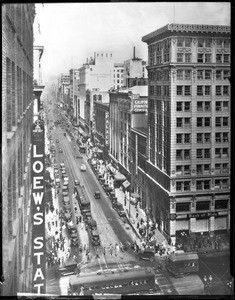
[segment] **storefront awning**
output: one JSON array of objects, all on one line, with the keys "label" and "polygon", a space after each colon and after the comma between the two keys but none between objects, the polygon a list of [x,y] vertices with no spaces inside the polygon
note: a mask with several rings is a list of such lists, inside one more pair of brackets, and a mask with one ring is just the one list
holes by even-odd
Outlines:
[{"label": "storefront awning", "polygon": [[138,193],[131,193],[131,197],[135,198],[139,198],[140,197]]},{"label": "storefront awning", "polygon": [[117,180],[124,180],[122,181],[126,180],[126,178],[123,174],[119,173],[115,174],[114,178]]},{"label": "storefront awning", "polygon": [[123,188],[128,188],[126,187],[130,186],[130,182],[126,180],[121,184],[125,187]]}]

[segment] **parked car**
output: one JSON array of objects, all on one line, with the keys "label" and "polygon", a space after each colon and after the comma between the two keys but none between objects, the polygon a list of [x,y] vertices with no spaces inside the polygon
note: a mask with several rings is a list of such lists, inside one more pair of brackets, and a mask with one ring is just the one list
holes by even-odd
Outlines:
[{"label": "parked car", "polygon": [[145,248],[143,251],[139,252],[139,259],[148,260],[152,262],[155,260],[155,252],[153,248]]},{"label": "parked car", "polygon": [[60,168],[66,167],[65,166],[65,164],[64,163],[60,163]]},{"label": "parked car", "polygon": [[80,185],[80,180],[76,179],[74,181],[75,186]]},{"label": "parked car", "polygon": [[60,147],[59,152],[59,153],[63,153],[63,151]]},{"label": "parked car", "polygon": [[66,190],[62,192],[62,195],[63,197],[68,196],[69,192],[68,194],[68,190]]},{"label": "parked car", "polygon": [[64,181],[68,181],[69,179],[67,174],[63,174],[63,177]]},{"label": "parked car", "polygon": [[68,191],[68,185],[63,185],[62,190],[63,191],[61,192]]},{"label": "parked car", "polygon": [[68,179],[68,175],[67,174],[63,172],[62,175],[63,178],[67,177]]},{"label": "parked car", "polygon": [[86,171],[86,167],[83,163],[80,168],[82,172],[83,171]]},{"label": "parked car", "polygon": [[92,243],[96,246],[100,245],[100,238],[97,230],[91,230],[91,235]]}]

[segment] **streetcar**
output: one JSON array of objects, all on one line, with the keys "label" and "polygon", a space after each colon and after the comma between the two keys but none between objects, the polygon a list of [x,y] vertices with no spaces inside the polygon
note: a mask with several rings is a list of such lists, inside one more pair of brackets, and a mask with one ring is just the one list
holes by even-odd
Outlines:
[{"label": "streetcar", "polygon": [[170,255],[167,259],[166,268],[174,277],[183,277],[184,275],[188,275],[192,273],[197,273],[199,270],[199,259],[197,253],[175,253]]},{"label": "streetcar", "polygon": [[81,212],[83,215],[89,212],[91,212],[90,201],[84,187],[80,186],[75,186],[74,189],[75,198],[76,198]]},{"label": "streetcar", "polygon": [[155,273],[153,269],[149,267],[145,268],[141,268],[125,269],[124,271],[118,270],[110,270],[97,273],[82,274],[76,275],[72,275],[69,280],[68,295],[82,295],[105,294],[130,294],[139,292],[144,291],[150,291],[155,289]]}]

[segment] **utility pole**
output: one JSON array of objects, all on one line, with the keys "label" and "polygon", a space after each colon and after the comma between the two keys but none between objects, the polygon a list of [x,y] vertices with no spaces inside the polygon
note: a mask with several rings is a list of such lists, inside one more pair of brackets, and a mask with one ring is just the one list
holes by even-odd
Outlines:
[{"label": "utility pole", "polygon": [[147,222],[147,246],[149,246],[149,210],[147,206],[146,210]]}]

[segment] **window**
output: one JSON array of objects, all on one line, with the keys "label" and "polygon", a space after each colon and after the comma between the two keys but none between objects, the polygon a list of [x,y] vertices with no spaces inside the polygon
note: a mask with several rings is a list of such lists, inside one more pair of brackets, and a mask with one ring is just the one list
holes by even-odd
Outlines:
[{"label": "window", "polygon": [[185,61],[186,63],[190,63],[191,61],[191,53],[185,53]]},{"label": "window", "polygon": [[204,55],[202,54],[198,54],[198,57],[197,62],[199,63],[203,63],[203,61]]},{"label": "window", "polygon": [[176,137],[176,142],[178,143],[182,143],[182,134],[177,134]]},{"label": "window", "polygon": [[223,126],[228,126],[228,117],[223,117]]},{"label": "window", "polygon": [[203,86],[197,86],[197,96],[203,96]]},{"label": "window", "polygon": [[184,110],[186,111],[190,111],[190,102],[185,102],[184,105]]},{"label": "window", "polygon": [[197,165],[196,168],[197,174],[202,174],[202,165]]},{"label": "window", "polygon": [[228,133],[223,133],[223,142],[228,142],[229,141],[229,137]]},{"label": "window", "polygon": [[205,103],[205,111],[210,111],[211,109],[211,102],[207,101]]},{"label": "window", "polygon": [[223,40],[221,39],[217,39],[216,42],[217,48],[222,48],[223,44]]},{"label": "window", "polygon": [[205,117],[204,124],[205,127],[209,127],[210,125],[210,118],[209,117]]},{"label": "window", "polygon": [[197,180],[196,183],[196,189],[198,190],[202,190],[203,188],[203,181],[199,180]]},{"label": "window", "polygon": [[216,78],[217,80],[221,80],[222,78],[222,71],[220,70],[216,70]]},{"label": "window", "polygon": [[190,165],[185,165],[184,168],[184,175],[189,175],[190,173]]},{"label": "window", "polygon": [[200,38],[198,40],[198,47],[203,47],[204,45],[204,39]]},{"label": "window", "polygon": [[[205,180],[204,183],[204,190],[209,190],[210,188],[210,180]],[[209,210],[209,207],[208,208]]]},{"label": "window", "polygon": [[215,133],[215,139],[216,143],[221,143],[221,133]]},{"label": "window", "polygon": [[177,102],[176,105],[176,111],[182,111],[182,102]]},{"label": "window", "polygon": [[230,58],[229,54],[224,54],[224,63],[229,63],[230,62]]},{"label": "window", "polygon": [[203,134],[201,133],[197,133],[197,143],[202,143],[203,141]]},{"label": "window", "polygon": [[184,184],[184,191],[189,191],[190,189],[190,181],[185,181]]},{"label": "window", "polygon": [[223,80],[226,80],[230,78],[230,72],[231,71],[225,70],[223,72]]},{"label": "window", "polygon": [[183,158],[182,155],[182,150],[176,150],[176,158],[177,160],[181,160]]},{"label": "window", "polygon": [[221,111],[222,110],[221,106],[221,102],[220,101],[216,101],[216,111]]},{"label": "window", "polygon": [[206,80],[211,79],[211,70],[205,70],[205,78]]},{"label": "window", "polygon": [[183,53],[177,53],[177,62],[183,62]]},{"label": "window", "polygon": [[191,71],[189,70],[185,70],[184,72],[185,76],[185,80],[190,80],[191,78]]},{"label": "window", "polygon": [[216,95],[222,95],[222,86],[216,86]]},{"label": "window", "polygon": [[208,133],[203,134],[205,135],[204,141],[207,143],[211,141],[210,140],[211,135],[212,134]]},{"label": "window", "polygon": [[210,169],[210,165],[209,164],[205,164],[204,167],[204,171],[205,173],[209,173]]},{"label": "window", "polygon": [[184,39],[185,38],[179,37],[177,39],[177,47],[183,47]]},{"label": "window", "polygon": [[176,212],[181,212],[190,211],[190,203],[186,202],[187,203],[176,203]]},{"label": "window", "polygon": [[216,158],[220,158],[221,156],[221,149],[219,148],[215,148],[215,156]]},{"label": "window", "polygon": [[204,158],[210,158],[210,149],[204,149]]},{"label": "window", "polygon": [[229,86],[223,86],[223,95],[228,96],[229,94]]},{"label": "window", "polygon": [[211,95],[211,86],[205,86],[205,93],[206,97],[207,95]]},{"label": "window", "polygon": [[178,118],[176,119],[177,127],[182,127],[183,123],[182,120],[184,119],[180,118]]},{"label": "window", "polygon": [[177,70],[177,78],[178,80],[182,80],[183,78],[183,70]]},{"label": "window", "polygon": [[197,158],[203,158],[202,149],[197,149],[197,154],[196,152]]},{"label": "window", "polygon": [[185,47],[191,47],[192,39],[190,38],[185,38]]},{"label": "window", "polygon": [[197,127],[202,127],[203,125],[203,118],[197,118]]},{"label": "window", "polygon": [[228,148],[223,148],[222,151],[222,157],[228,157]]},{"label": "window", "polygon": [[211,47],[212,41],[212,39],[208,38],[206,38],[205,41],[205,47]]},{"label": "window", "polygon": [[205,54],[205,63],[211,63],[211,54]]},{"label": "window", "polygon": [[184,159],[190,159],[190,150],[189,149],[185,149],[184,152]]},{"label": "window", "polygon": [[228,173],[229,172],[228,163],[223,163],[222,166],[222,172],[224,173]]},{"label": "window", "polygon": [[184,118],[184,125],[187,127],[191,126],[190,125],[190,118]]},{"label": "window", "polygon": [[177,86],[177,95],[182,95],[183,93],[183,86]]},{"label": "window", "polygon": [[215,209],[227,209],[228,207],[228,200],[219,200],[215,201]]},{"label": "window", "polygon": [[185,86],[185,90],[184,94],[185,96],[190,95],[191,95],[191,86]]},{"label": "window", "polygon": [[227,39],[225,39],[224,42],[224,48],[230,48],[230,41]]},{"label": "window", "polygon": [[203,102],[199,101],[198,103],[197,101],[197,111],[203,111]]},{"label": "window", "polygon": [[216,117],[215,120],[215,126],[217,127],[221,127],[221,118],[220,117]]},{"label": "window", "polygon": [[222,63],[222,54],[216,54],[216,63]]},{"label": "window", "polygon": [[198,70],[197,73],[197,79],[199,80],[203,80],[203,70]]},{"label": "window", "polygon": [[182,173],[182,166],[177,165],[176,168],[176,175],[181,175]]},{"label": "window", "polygon": [[182,189],[182,184],[184,183],[180,182],[176,182],[176,189],[177,191],[181,191]]}]

